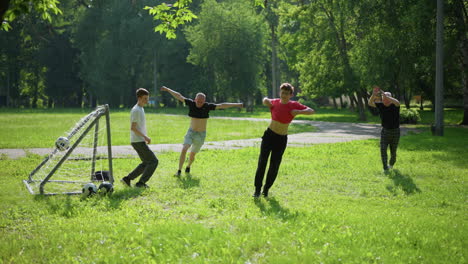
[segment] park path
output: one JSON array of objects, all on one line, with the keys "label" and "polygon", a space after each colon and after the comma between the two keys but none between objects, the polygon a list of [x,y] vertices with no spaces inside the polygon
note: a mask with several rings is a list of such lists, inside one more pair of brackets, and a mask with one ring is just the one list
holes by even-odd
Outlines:
[{"label": "park path", "polygon": [[[295,123],[307,124],[316,127],[318,131],[314,132],[308,132],[288,135],[288,146],[309,146],[315,144],[319,144],[345,142],[355,140],[360,140],[380,137],[380,125],[375,124],[357,123],[327,122],[320,121],[294,120]],[[236,149],[255,146],[259,146],[261,139],[259,136],[258,138],[248,139],[205,142],[203,149]],[[51,148],[31,148],[27,149],[0,149],[0,156],[6,155],[8,158],[15,159],[25,157],[27,153],[46,155],[50,154],[54,150]],[[112,146],[112,153],[113,157],[124,157],[130,155],[136,155],[136,153],[129,144],[124,146]],[[151,144],[149,148],[155,152],[177,151],[181,151],[181,143],[175,144]],[[267,122],[271,119],[249,118],[223,117],[213,117],[211,118],[224,119],[242,120]],[[412,128],[401,127],[401,131],[402,135],[406,135],[410,131],[418,131]]]}]

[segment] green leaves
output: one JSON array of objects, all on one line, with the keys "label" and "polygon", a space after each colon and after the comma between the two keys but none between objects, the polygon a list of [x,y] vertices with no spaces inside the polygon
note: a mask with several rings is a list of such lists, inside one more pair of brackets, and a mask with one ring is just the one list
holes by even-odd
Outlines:
[{"label": "green leaves", "polygon": [[40,15],[41,19],[42,19],[51,23],[53,15],[61,15],[62,13],[58,6],[61,3],[57,0],[45,0],[37,1],[15,0],[11,0],[9,8],[4,15],[4,20],[1,25],[0,30],[8,31],[12,28],[10,24],[13,21],[18,17],[23,14],[27,14],[34,10]]},{"label": "green leaves", "polygon": [[191,4],[192,0],[179,0],[173,4],[169,4],[163,3],[153,7],[147,6],[144,7],[144,10],[148,10],[149,14],[153,16],[154,20],[159,20],[161,23],[154,28],[154,32],[158,32],[161,34],[166,34],[166,38],[171,39],[175,39],[176,35],[175,33],[178,27],[192,21],[198,17],[189,9],[189,5]]}]

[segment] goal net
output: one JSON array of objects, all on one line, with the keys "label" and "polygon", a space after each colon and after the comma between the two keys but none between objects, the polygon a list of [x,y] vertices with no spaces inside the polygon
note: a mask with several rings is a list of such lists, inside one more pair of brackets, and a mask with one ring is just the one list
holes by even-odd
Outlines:
[{"label": "goal net", "polygon": [[111,138],[109,109],[108,105],[97,106],[96,109],[82,118],[66,133],[59,138],[50,154],[31,172],[27,180],[23,180],[30,193],[35,194],[53,195],[58,194],[81,194],[83,185],[92,182],[99,186],[98,183],[105,181],[113,183],[111,143]]}]

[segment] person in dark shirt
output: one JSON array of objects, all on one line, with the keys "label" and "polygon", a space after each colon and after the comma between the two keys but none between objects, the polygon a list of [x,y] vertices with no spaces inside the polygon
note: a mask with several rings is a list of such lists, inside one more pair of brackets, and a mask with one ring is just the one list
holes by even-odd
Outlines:
[{"label": "person in dark shirt", "polygon": [[163,86],[162,85],[161,91],[169,92],[173,97],[182,102],[189,107],[189,111],[188,116],[191,117],[191,124],[184,138],[183,148],[182,149],[179,160],[179,167],[176,176],[180,176],[182,168],[186,158],[186,153],[191,146],[191,151],[188,163],[185,170],[186,173],[190,173],[190,169],[195,159],[195,155],[199,152],[206,138],[206,133],[207,121],[209,117],[209,112],[213,110],[230,108],[233,107],[243,107],[243,103],[220,103],[222,104],[207,103],[205,94],[198,92],[194,100],[184,97],[180,93]]},{"label": "person in dark shirt", "polygon": [[[373,86],[373,92],[368,102],[369,106],[378,108],[382,126],[380,142],[381,160],[382,158],[383,168],[385,172],[392,168],[396,162],[397,151],[400,135],[399,121],[400,117],[399,110],[400,112],[400,104],[398,100],[392,97],[391,92],[385,92],[377,86]],[[387,163],[388,160],[387,151],[389,145],[391,157],[389,163]]]}]

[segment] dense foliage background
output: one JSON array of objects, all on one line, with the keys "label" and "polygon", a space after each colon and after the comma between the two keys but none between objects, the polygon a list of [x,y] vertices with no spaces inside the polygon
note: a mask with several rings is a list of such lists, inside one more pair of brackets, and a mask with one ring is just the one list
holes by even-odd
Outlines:
[{"label": "dense foliage background", "polygon": [[[159,86],[166,85],[189,97],[202,90],[213,101],[242,101],[250,105],[258,104],[263,96],[275,96],[280,82],[291,82],[299,89],[298,95],[311,104],[320,103],[317,98],[332,97],[335,107],[351,107],[357,110],[361,119],[365,119],[364,111],[371,86],[375,84],[392,92],[409,108],[414,96],[421,96],[424,102],[434,102],[435,70],[435,44],[436,0],[369,0],[351,1],[329,0],[308,1],[300,0],[270,0],[258,5],[258,1],[228,0],[195,0],[188,5],[196,18],[177,28],[175,39],[169,39],[153,30],[161,23],[144,7],[158,5],[164,1],[136,0],[108,0],[96,1],[48,0],[39,2],[52,2],[47,8],[21,0],[11,1],[3,19],[8,22],[0,34],[0,106],[21,107],[87,107],[107,103],[114,107],[130,107],[134,102],[134,89],[140,87],[147,87],[155,97],[156,106],[178,104],[171,97],[157,92]],[[464,106],[466,120],[468,108],[467,68],[468,62],[467,18],[468,2],[461,0],[449,0],[445,2],[444,37],[445,54],[444,67],[446,106]]]}]

